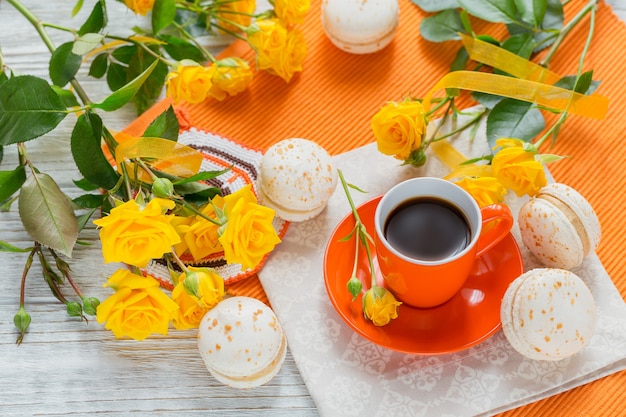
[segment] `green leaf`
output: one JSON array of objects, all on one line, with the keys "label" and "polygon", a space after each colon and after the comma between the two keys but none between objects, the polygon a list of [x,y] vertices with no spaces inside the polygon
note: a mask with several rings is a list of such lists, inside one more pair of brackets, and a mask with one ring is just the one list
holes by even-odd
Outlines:
[{"label": "green leaf", "polygon": [[497,23],[512,23],[516,21],[516,14],[517,12],[514,0],[458,0],[459,5],[463,8],[466,9],[469,14],[487,21]]},{"label": "green leaf", "polygon": [[28,252],[32,250],[32,248],[20,248],[3,241],[0,240],[0,251],[3,252],[12,252],[17,253]]},{"label": "green leaf", "polygon": [[469,56],[465,47],[461,47],[457,53],[450,67],[450,72],[454,71],[463,70],[466,68],[469,58]]},{"label": "green leaf", "polygon": [[119,109],[130,101],[140,89],[142,85],[159,63],[160,61],[155,59],[153,63],[149,67],[133,80],[117,90],[107,97],[100,103],[94,103],[93,106],[105,111],[113,111]]},{"label": "green leaf", "polygon": [[424,11],[429,12],[435,12],[447,9],[452,9],[460,7],[457,0],[411,0],[412,2]]},{"label": "green leaf", "polygon": [[71,135],[71,149],[74,160],[81,174],[90,182],[106,189],[112,189],[116,184],[119,177],[117,173],[108,162],[103,153],[101,147],[101,142],[103,126],[101,118],[95,113],[87,112],[79,117]]},{"label": "green leaf", "polygon": [[224,170],[214,171],[204,171],[187,178],[177,180],[172,183],[175,185],[179,185],[188,183],[192,183],[198,181],[205,181],[210,180],[230,171],[230,167]]},{"label": "green leaf", "polygon": [[51,177],[44,173],[34,172],[22,186],[18,201],[18,207],[21,220],[26,230],[33,239],[50,248],[70,257],[78,235],[78,224],[71,204],[66,196]]},{"label": "green leaf", "polygon": [[175,0],[155,0],[153,7],[152,14],[152,28],[154,33],[157,34],[163,29],[170,25],[174,20],[176,16],[176,4]]},{"label": "green leaf", "polygon": [[151,107],[158,98],[163,88],[168,72],[168,66],[141,48],[134,57],[130,60],[127,77],[134,77],[138,76],[148,68],[156,63],[156,67],[154,69],[140,86],[136,94],[133,98],[133,101],[139,114],[143,113],[147,108]]},{"label": "green leaf", "polygon": [[537,28],[543,21],[545,14],[546,14],[547,4],[545,0],[514,0],[517,10],[523,21]]},{"label": "green leaf", "polygon": [[504,99],[502,96],[479,92],[473,91],[471,94],[472,98],[479,102],[482,106],[488,109],[492,109],[497,104]]},{"label": "green leaf", "polygon": [[99,188],[97,185],[84,178],[83,178],[79,180],[73,180],[73,183],[79,188],[85,191],[93,191]]},{"label": "green leaf", "polygon": [[111,63],[108,68],[107,75],[107,84],[111,90],[111,91],[115,91],[123,87],[126,83],[126,75],[127,67],[117,63]]},{"label": "green leaf", "polygon": [[10,198],[13,194],[19,190],[26,180],[25,168],[22,164],[11,171],[0,171],[0,203]]},{"label": "green leaf", "polygon": [[80,208],[84,208],[91,209],[100,207],[108,195],[104,194],[84,194],[72,200],[73,203]]},{"label": "green leaf", "polygon": [[73,17],[77,15],[80,11],[81,10],[84,3],[84,0],[78,0],[73,9],[72,8],[72,12],[71,16]]},{"label": "green leaf", "polygon": [[[79,216],[77,220],[78,220],[78,224],[79,230],[83,230],[93,215],[98,209],[98,207],[91,209],[87,212],[82,215]],[[76,242],[79,243],[81,242]]]},{"label": "green leaf", "polygon": [[522,140],[529,141],[541,132],[545,126],[545,122],[542,113],[531,103],[508,98],[503,100],[492,109],[487,118],[487,124],[486,128],[487,138],[490,149],[493,149],[496,140],[500,138],[517,138]]},{"label": "green leaf", "polygon": [[198,48],[190,42],[178,37],[165,34],[161,34],[157,37],[167,43],[162,45],[163,49],[174,59],[178,61],[185,59],[189,59],[198,62],[202,62],[206,59],[200,49]]},{"label": "green leaf", "polygon": [[72,52],[73,42],[68,42],[59,46],[52,54],[49,66],[49,73],[52,83],[58,86],[63,87],[74,78],[80,67],[81,63],[81,56],[77,55]]},{"label": "green leaf", "polygon": [[7,145],[30,140],[38,137],[54,129],[66,116],[64,104],[47,82],[40,78],[27,75],[12,78],[4,82],[0,91],[0,145]]},{"label": "green leaf", "polygon": [[106,74],[108,66],[108,57],[106,53],[101,53],[94,58],[90,66],[88,75],[98,79],[102,77]]},{"label": "green leaf", "polygon": [[564,77],[559,80],[554,84],[555,86],[570,90],[582,94],[592,94],[597,88],[600,84],[600,81],[595,81],[592,79],[593,71],[589,71],[582,73],[577,83],[576,81],[577,77],[574,75]]},{"label": "green leaf", "polygon": [[[534,36],[530,33],[525,33],[521,34],[513,35],[500,44],[502,48],[523,58],[528,59],[531,57],[535,45]],[[494,73],[499,74],[509,74],[499,69],[494,69]]]},{"label": "green leaf", "polygon": [[172,106],[170,106],[167,110],[160,114],[148,127],[145,131],[142,136],[147,137],[156,137],[168,139],[174,141],[178,141],[179,123]]},{"label": "green leaf", "polygon": [[82,36],[88,33],[96,33],[103,29],[106,26],[107,22],[103,1],[98,1],[94,6],[88,18],[78,30],[78,35]]},{"label": "green leaf", "polygon": [[432,42],[441,42],[451,40],[456,40],[460,39],[458,32],[465,32],[458,10],[445,10],[433,16],[423,19],[420,25],[420,34],[426,39]]},{"label": "green leaf", "polygon": [[89,52],[99,46],[104,38],[104,35],[97,33],[86,33],[86,34],[76,39],[72,49],[72,53],[81,56]]},{"label": "green leaf", "polygon": [[128,65],[133,56],[137,53],[138,47],[134,45],[125,45],[117,48],[112,52],[112,56],[118,61]]},{"label": "green leaf", "polygon": [[568,158],[567,156],[563,156],[552,154],[541,154],[535,156],[535,160],[545,165],[546,164],[562,160],[563,159]]},{"label": "green leaf", "polygon": [[67,108],[75,107],[79,107],[80,105],[76,97],[72,91],[53,85],[52,87],[55,92],[60,98],[63,102],[64,106]]}]

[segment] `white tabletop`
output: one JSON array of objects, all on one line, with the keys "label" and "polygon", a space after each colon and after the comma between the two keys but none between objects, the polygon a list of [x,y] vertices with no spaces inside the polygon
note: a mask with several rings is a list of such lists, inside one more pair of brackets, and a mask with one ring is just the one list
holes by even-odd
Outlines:
[{"label": "white tabletop", "polygon": [[[237,390],[222,385],[209,375],[199,357],[195,331],[171,331],[168,337],[154,337],[141,342],[117,339],[93,320],[87,323],[68,317],[63,306],[51,294],[40,273],[38,262],[34,263],[26,282],[26,307],[33,319],[22,345],[14,344],[17,334],[12,319],[19,306],[20,279],[27,254],[0,253],[0,412],[2,416],[98,415],[169,416],[209,415],[226,416],[316,416],[318,413],[290,353],[280,373],[269,383],[253,390]],[[31,26],[6,2],[0,2],[0,45],[4,61],[17,74],[31,74],[47,78],[48,51]],[[51,175],[71,197],[79,195],[71,181],[80,178],[69,151],[69,139],[73,124],[70,116],[49,135],[26,143],[29,157],[40,170]],[[102,259],[98,237],[92,224],[81,238],[91,244],[75,250],[72,262],[74,279],[88,296],[106,298],[110,291],[100,286],[119,265],[105,265]],[[23,0],[43,21],[79,28],[95,1],[87,0],[79,16],[72,20],[71,12],[74,2]],[[23,229],[15,205],[9,213],[0,213],[0,239],[22,248],[33,244]],[[108,2],[111,33],[128,34],[131,26],[144,23],[118,2]],[[130,104],[118,112],[101,115],[109,129],[120,130],[137,116]],[[92,99],[97,101],[109,93],[103,81],[90,79],[83,68],[78,77]],[[11,170],[18,164],[15,146],[6,146],[0,170]],[[622,19],[626,21],[626,1],[608,0]],[[67,34],[50,28],[50,33],[57,45],[71,39]],[[66,296],[72,297],[71,287],[62,289]]]}]

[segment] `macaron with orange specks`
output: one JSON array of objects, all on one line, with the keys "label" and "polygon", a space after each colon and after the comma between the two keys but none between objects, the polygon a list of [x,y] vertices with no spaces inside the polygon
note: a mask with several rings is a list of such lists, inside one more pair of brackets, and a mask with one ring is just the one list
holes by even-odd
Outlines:
[{"label": "macaron with orange specks", "polygon": [[335,46],[346,52],[356,54],[366,54],[376,52],[387,46],[394,38],[399,22],[399,11],[398,0],[323,0],[321,8],[321,19],[323,28],[327,36]]},{"label": "macaron with orange specks", "polygon": [[501,319],[503,332],[514,349],[523,356],[535,360],[557,361],[577,354],[588,344],[594,332],[596,319],[596,306],[591,292],[582,279],[570,271],[552,268],[537,268],[524,273],[510,284],[504,296],[501,306]]},{"label": "macaron with orange specks", "polygon": [[280,370],[286,356],[287,345],[286,338],[275,314],[266,304],[254,298],[241,296],[234,296],[223,300],[205,314],[199,326],[198,337],[198,348],[205,365],[211,374],[219,381],[234,388],[245,389],[257,387],[270,381]]},{"label": "macaron with orange specks", "polygon": [[545,266],[570,270],[581,265],[585,257],[596,250],[601,236],[600,224],[597,216],[589,202],[579,193],[571,187],[561,183],[551,183],[540,189],[538,194],[523,205],[520,209],[518,217],[518,222],[523,243]]},{"label": "macaron with orange specks", "polygon": [[257,182],[259,193],[259,199],[262,204],[275,210],[278,217],[291,222],[299,222],[311,219],[323,211],[328,201],[335,191],[337,186],[337,173],[329,153],[322,147],[314,141],[300,138],[292,138],[280,141],[273,145],[266,151],[261,159],[259,177]]}]

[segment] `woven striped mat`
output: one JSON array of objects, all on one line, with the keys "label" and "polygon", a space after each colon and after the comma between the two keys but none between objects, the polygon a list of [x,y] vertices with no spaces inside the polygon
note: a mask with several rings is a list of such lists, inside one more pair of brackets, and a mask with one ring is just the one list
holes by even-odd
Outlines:
[{"label": "woven striped mat", "polygon": [[[410,0],[400,0],[400,25],[394,41],[382,51],[369,55],[352,55],[336,49],[325,36],[320,23],[320,0],[312,0],[311,10],[302,28],[308,47],[304,70],[287,84],[280,78],[264,73],[257,73],[251,86],[246,92],[223,102],[209,101],[196,105],[181,105],[178,109],[187,125],[219,134],[258,149],[266,149],[277,141],[292,137],[302,137],[316,141],[335,155],[374,141],[369,126],[370,119],[387,100],[399,100],[408,95],[421,97],[445,74],[459,47],[457,42],[430,43],[420,38],[419,25],[424,15]],[[598,255],[622,296],[626,298],[626,264],[622,260],[625,248],[622,236],[626,221],[623,211],[626,206],[626,177],[623,172],[624,163],[620,144],[626,134],[626,121],[621,107],[626,101],[623,72],[626,67],[626,25],[612,13],[609,6],[601,2],[597,12],[594,38],[583,70],[594,69],[594,78],[602,81],[597,92],[611,99],[608,116],[602,121],[573,116],[566,122],[555,147],[548,152],[573,157],[551,165],[550,169],[556,180],[572,186],[588,198],[599,216],[603,229]],[[622,416],[626,372],[622,372],[553,397],[501,414],[507,417],[538,416]],[[571,32],[551,63],[550,69],[562,75],[576,74],[589,23],[584,22]],[[229,293],[248,295],[268,302],[258,279],[252,277],[229,286]],[[129,133],[140,133],[155,115],[171,104],[166,99],[129,126]],[[244,42],[237,41],[224,51],[223,56],[238,55],[253,62],[254,55]],[[474,30],[500,38],[506,29],[497,25],[475,25]],[[583,1],[571,1],[566,7],[566,20],[570,19],[582,5]]]}]

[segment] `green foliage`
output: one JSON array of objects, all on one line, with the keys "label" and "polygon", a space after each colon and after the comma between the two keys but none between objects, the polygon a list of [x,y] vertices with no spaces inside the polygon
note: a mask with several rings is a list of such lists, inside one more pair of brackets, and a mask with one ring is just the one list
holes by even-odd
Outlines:
[{"label": "green foliage", "polygon": [[71,136],[71,151],[77,167],[86,180],[105,189],[112,189],[120,178],[104,156],[101,149],[103,130],[102,119],[96,114],[91,112],[87,112],[79,117],[73,130]]},{"label": "green foliage", "polygon": [[54,85],[62,87],[71,81],[79,70],[81,63],[81,56],[74,53],[72,51],[74,45],[73,42],[68,42],[59,46],[52,54],[49,66],[49,72],[50,78]]},{"label": "green foliage", "polygon": [[20,217],[25,229],[34,240],[69,257],[70,258],[79,233],[78,224],[71,203],[52,178],[46,174],[33,171],[22,186],[18,200],[18,205]]},{"label": "green foliage", "polygon": [[4,82],[0,91],[0,145],[6,145],[29,141],[45,134],[54,129],[66,116],[65,106],[60,98],[47,82],[42,79],[29,75],[24,75],[11,78]]},{"label": "green foliage", "polygon": [[159,115],[148,127],[145,131],[142,136],[147,137],[158,137],[168,139],[174,141],[178,141],[179,123],[173,108],[171,105],[167,110]]},{"label": "green foliage", "polygon": [[176,16],[176,5],[175,0],[155,0],[154,5],[152,12],[152,27],[153,33],[158,34],[162,30],[170,25],[174,20]]},{"label": "green foliage", "polygon": [[516,138],[529,141],[541,132],[545,126],[544,118],[541,112],[531,103],[506,98],[496,104],[487,117],[487,138],[490,149],[493,149],[496,140],[500,138]]},{"label": "green foliage", "polygon": [[106,6],[104,0],[100,0],[95,3],[91,13],[87,19],[79,29],[77,35],[82,36],[88,33],[97,33],[105,27],[107,23]]},{"label": "green foliage", "polygon": [[11,171],[0,171],[0,203],[8,199],[15,193],[19,190],[26,180],[25,167],[21,165]]}]

